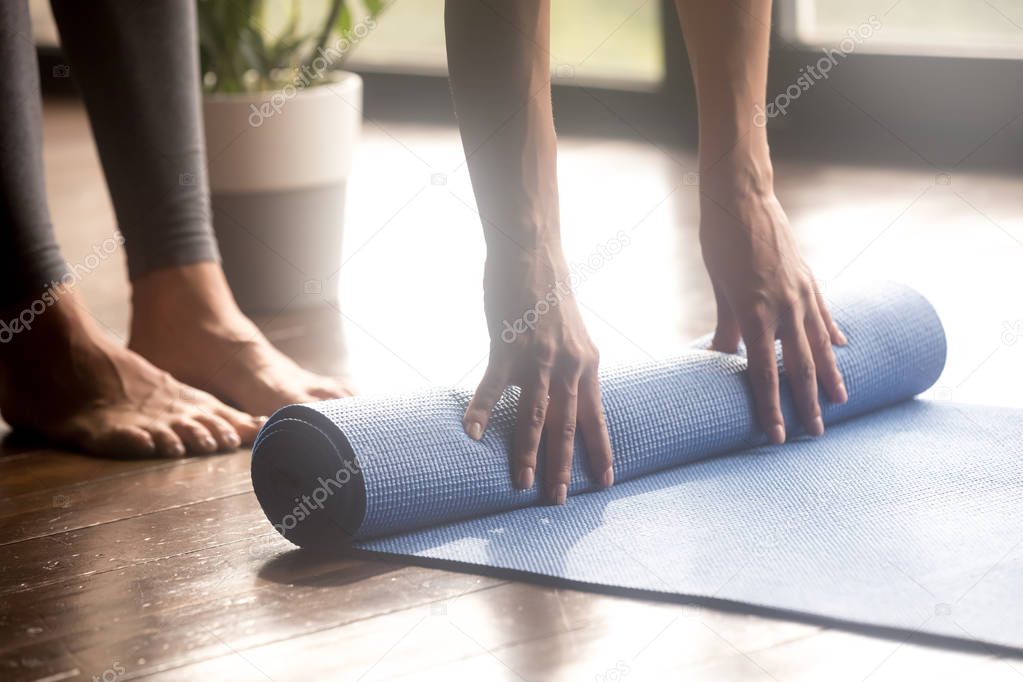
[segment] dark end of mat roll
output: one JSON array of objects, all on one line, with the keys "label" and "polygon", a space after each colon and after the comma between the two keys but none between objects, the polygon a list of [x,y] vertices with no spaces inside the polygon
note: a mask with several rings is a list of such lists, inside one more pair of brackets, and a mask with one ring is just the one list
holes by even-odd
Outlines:
[{"label": "dark end of mat roll", "polygon": [[263,510],[276,530],[289,541],[301,547],[338,546],[339,538],[347,545],[362,524],[366,507],[365,481],[353,451],[344,434],[324,416],[311,409],[296,405],[284,408],[271,417],[253,447],[251,474],[254,491]]}]

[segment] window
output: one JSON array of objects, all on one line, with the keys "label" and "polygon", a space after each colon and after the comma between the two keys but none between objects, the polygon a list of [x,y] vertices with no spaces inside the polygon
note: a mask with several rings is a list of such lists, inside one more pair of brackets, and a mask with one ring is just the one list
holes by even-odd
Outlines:
[{"label": "window", "polygon": [[[660,8],[659,0],[555,0],[552,4],[551,34],[552,74],[555,81],[610,83],[643,88],[657,85],[662,81],[664,71]],[[444,0],[395,0],[379,19],[377,27],[357,48],[351,62],[354,66],[379,70],[426,73],[440,73],[446,70],[443,21]]]},{"label": "window", "polygon": [[815,46],[834,46],[864,25],[872,25],[871,16],[876,22],[876,28],[856,49],[866,52],[944,56],[1016,58],[1023,56],[1023,0],[860,0],[856,3],[845,0],[785,0],[780,4],[782,36],[788,41]]}]

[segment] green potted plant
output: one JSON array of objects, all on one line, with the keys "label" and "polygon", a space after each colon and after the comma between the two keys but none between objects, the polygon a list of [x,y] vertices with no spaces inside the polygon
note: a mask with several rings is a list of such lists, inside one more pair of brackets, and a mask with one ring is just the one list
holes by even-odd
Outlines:
[{"label": "green potted plant", "polygon": [[203,77],[207,158],[214,224],[221,248],[224,270],[241,307],[249,313],[276,313],[286,307],[329,302],[336,298],[346,188],[355,145],[361,130],[362,82],[358,75],[341,69],[351,52],[376,26],[375,19],[385,6],[382,0],[328,0],[317,4],[321,11],[307,17],[309,2],[267,2],[263,0],[198,0],[199,36]]}]

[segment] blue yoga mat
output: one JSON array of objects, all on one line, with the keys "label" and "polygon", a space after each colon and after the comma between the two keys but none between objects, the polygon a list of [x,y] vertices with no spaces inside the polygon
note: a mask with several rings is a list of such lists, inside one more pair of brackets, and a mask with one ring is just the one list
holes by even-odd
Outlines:
[{"label": "blue yoga mat", "polygon": [[783,408],[791,442],[771,447],[757,427],[744,357],[694,349],[672,359],[606,371],[602,377],[604,405],[615,458],[615,487],[601,491],[587,475],[583,445],[577,440],[569,502],[563,508],[539,505],[541,484],[526,492],[513,489],[507,467],[517,393],[510,389],[499,404],[481,443],[462,433],[461,417],[472,394],[463,390],[433,389],[395,397],[345,399],[283,408],[271,417],[253,446],[253,489],[273,526],[299,546],[353,547],[443,565],[505,571],[671,599],[704,600],[838,622],[1023,649],[1023,520],[1023,415],[1019,411],[911,400],[932,385],[943,369],[946,347],[940,320],[929,303],[912,289],[885,282],[834,298],[830,306],[850,345],[835,350],[851,398],[845,405],[821,404],[827,433],[820,439],[801,438],[783,374]]}]

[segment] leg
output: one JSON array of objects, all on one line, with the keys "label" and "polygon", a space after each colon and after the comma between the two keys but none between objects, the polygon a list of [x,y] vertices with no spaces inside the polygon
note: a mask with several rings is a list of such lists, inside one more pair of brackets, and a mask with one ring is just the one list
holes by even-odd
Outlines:
[{"label": "leg", "polygon": [[42,157],[41,106],[36,55],[28,14],[27,0],[15,0],[0,6],[0,99],[4,104],[0,109],[0,152],[4,156],[0,168],[0,309],[7,311],[36,296],[68,271],[55,240],[45,194]]},{"label": "leg", "polygon": [[157,455],[172,456],[237,447],[243,438],[252,439],[258,423],[209,396],[184,386],[137,355],[108,340],[73,293],[73,280],[63,280],[68,271],[54,239],[45,196],[41,148],[41,107],[35,53],[26,1],[0,3],[0,93],[6,105],[0,108],[0,301],[0,413],[16,429],[31,431],[69,446],[111,456]]},{"label": "leg", "polygon": [[84,95],[126,247],[133,287],[132,348],[182,380],[207,390],[253,414],[266,414],[287,403],[337,397],[349,393],[340,382],[305,372],[277,350],[238,309],[223,276],[211,226],[202,121],[195,7],[190,0],[102,0],[86,3],[75,0],[51,0],[71,69]]}]

